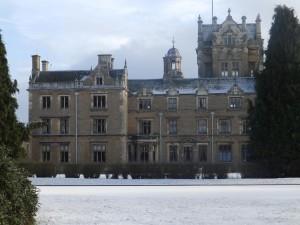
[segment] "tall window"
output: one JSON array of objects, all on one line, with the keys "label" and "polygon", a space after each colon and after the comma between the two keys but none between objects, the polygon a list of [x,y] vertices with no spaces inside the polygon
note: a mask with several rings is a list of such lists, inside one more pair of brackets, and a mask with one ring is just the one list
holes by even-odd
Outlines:
[{"label": "tall window", "polygon": [[151,99],[139,99],[139,110],[142,111],[151,111]]},{"label": "tall window", "polygon": [[177,145],[170,145],[169,148],[169,161],[172,162],[177,162],[178,160],[178,149]]},{"label": "tall window", "polygon": [[198,122],[198,134],[201,135],[206,135],[208,130],[207,123],[207,119],[199,119]]},{"label": "tall window", "polygon": [[67,144],[61,144],[60,147],[60,161],[63,163],[65,163],[69,162],[69,145]]},{"label": "tall window", "polygon": [[231,133],[231,121],[228,119],[220,119],[218,122],[218,129],[220,134],[227,134]]},{"label": "tall window", "polygon": [[50,144],[43,144],[41,145],[42,157],[42,161],[45,162],[49,162],[51,158],[50,149]]},{"label": "tall window", "polygon": [[208,108],[207,105],[207,97],[198,97],[198,110],[206,110]]},{"label": "tall window", "polygon": [[93,95],[93,103],[92,105],[94,109],[103,109],[107,107],[106,100],[106,96],[104,95]]},{"label": "tall window", "polygon": [[190,146],[184,146],[184,150],[183,148],[184,152],[184,161],[192,161],[192,155],[193,151],[192,153],[192,147]]},{"label": "tall window", "polygon": [[42,125],[43,123],[42,129],[42,133],[45,134],[50,134],[51,132],[51,120],[47,118],[48,119],[42,119]]},{"label": "tall window", "polygon": [[68,109],[69,107],[69,96],[60,96],[60,105],[61,109]]},{"label": "tall window", "polygon": [[106,160],[106,145],[104,144],[94,144],[92,145],[93,157],[93,161],[96,162],[105,162]]},{"label": "tall window", "polygon": [[240,97],[229,97],[229,108],[232,109],[240,109],[242,105],[242,98]]},{"label": "tall window", "polygon": [[168,98],[167,99],[167,103],[168,111],[177,111],[177,98],[175,97],[170,97]]},{"label": "tall window", "polygon": [[42,109],[50,109],[51,105],[51,97],[49,96],[42,96]]},{"label": "tall window", "polygon": [[243,120],[241,120],[241,134],[244,135],[245,135],[249,134],[250,130],[249,121],[245,119]]},{"label": "tall window", "polygon": [[101,77],[96,77],[96,85],[103,85],[103,78]]},{"label": "tall window", "polygon": [[141,145],[140,157],[140,161],[143,162],[148,162],[149,160],[149,156],[150,148],[149,144],[145,144]]},{"label": "tall window", "polygon": [[221,76],[226,77],[228,76],[228,63],[227,62],[223,62],[222,64],[221,62]]},{"label": "tall window", "polygon": [[174,135],[177,134],[177,119],[169,119],[168,124],[168,130],[170,135]]},{"label": "tall window", "polygon": [[228,162],[232,161],[232,154],[231,145],[227,144],[225,145],[219,145],[219,160],[224,162]]},{"label": "tall window", "polygon": [[69,119],[67,118],[61,118],[60,121],[60,133],[63,134],[68,134],[69,132]]},{"label": "tall window", "polygon": [[241,147],[241,160],[245,162],[246,162],[250,161],[252,156],[252,152],[251,149],[250,144],[242,144]]},{"label": "tall window", "polygon": [[198,147],[199,161],[202,162],[207,162],[207,155],[208,145],[199,145]]},{"label": "tall window", "polygon": [[93,122],[93,133],[96,134],[105,134],[106,132],[106,119],[94,119]]},{"label": "tall window", "polygon": [[236,77],[239,76],[239,62],[233,62],[232,65],[232,76]]},{"label": "tall window", "polygon": [[151,121],[149,120],[141,120],[139,123],[139,130],[140,128],[139,133],[142,135],[150,135],[151,133]]},{"label": "tall window", "polygon": [[171,64],[171,68],[172,70],[176,70],[176,62],[174,60]]},{"label": "tall window", "polygon": [[236,37],[232,36],[232,34],[228,34],[224,36],[223,39],[224,45],[229,46],[236,44],[235,43],[235,38]]},{"label": "tall window", "polygon": [[137,151],[136,147],[130,144],[128,144],[128,161],[131,162],[136,162],[137,160]]}]

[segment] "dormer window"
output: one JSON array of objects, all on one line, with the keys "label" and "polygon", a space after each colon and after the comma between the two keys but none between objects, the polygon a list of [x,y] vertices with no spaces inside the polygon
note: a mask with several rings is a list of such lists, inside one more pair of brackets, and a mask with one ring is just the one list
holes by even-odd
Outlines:
[{"label": "dormer window", "polygon": [[96,77],[96,85],[103,85],[103,78],[101,77]]}]

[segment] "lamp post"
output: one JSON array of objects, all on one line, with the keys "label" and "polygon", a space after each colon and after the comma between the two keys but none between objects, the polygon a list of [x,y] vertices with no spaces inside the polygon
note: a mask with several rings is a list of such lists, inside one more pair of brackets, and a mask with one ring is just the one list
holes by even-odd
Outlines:
[{"label": "lamp post", "polygon": [[78,164],[78,97],[79,93],[77,92],[75,92],[75,163]]},{"label": "lamp post", "polygon": [[162,162],[162,120],[163,114],[161,111],[159,114],[159,127],[160,131],[159,136],[160,136],[159,143],[159,147],[160,145],[159,150],[159,154],[161,164]]}]

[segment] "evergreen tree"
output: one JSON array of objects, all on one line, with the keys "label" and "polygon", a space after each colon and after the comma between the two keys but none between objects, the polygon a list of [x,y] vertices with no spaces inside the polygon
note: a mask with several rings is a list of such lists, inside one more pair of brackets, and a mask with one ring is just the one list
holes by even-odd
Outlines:
[{"label": "evergreen tree", "polygon": [[270,38],[266,54],[265,68],[260,74],[256,75],[256,98],[254,106],[250,106],[249,115],[250,124],[252,129],[250,137],[255,151],[255,158],[266,166],[269,170],[271,176],[283,176],[300,175],[300,170],[297,165],[300,161],[299,131],[300,125],[300,34],[299,23],[294,13],[294,10],[284,6],[277,6],[273,18],[273,23],[270,32]]},{"label": "evergreen tree", "polygon": [[0,33],[0,225],[30,225],[34,224],[34,217],[37,210],[37,196],[36,189],[31,184],[27,178],[24,170],[18,168],[15,162],[23,153],[21,145],[28,137],[28,129],[21,123],[17,121],[15,112],[17,108],[17,102],[15,96],[14,96],[18,90],[16,81],[12,82],[9,75],[9,71],[6,56],[6,50]]}]

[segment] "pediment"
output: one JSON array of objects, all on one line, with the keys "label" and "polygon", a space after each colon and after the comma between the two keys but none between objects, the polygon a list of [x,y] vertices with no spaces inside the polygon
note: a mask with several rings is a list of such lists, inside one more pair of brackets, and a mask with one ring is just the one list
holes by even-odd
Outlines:
[{"label": "pediment", "polygon": [[234,84],[229,90],[227,93],[230,95],[243,95],[244,93],[244,91],[236,84]]}]

